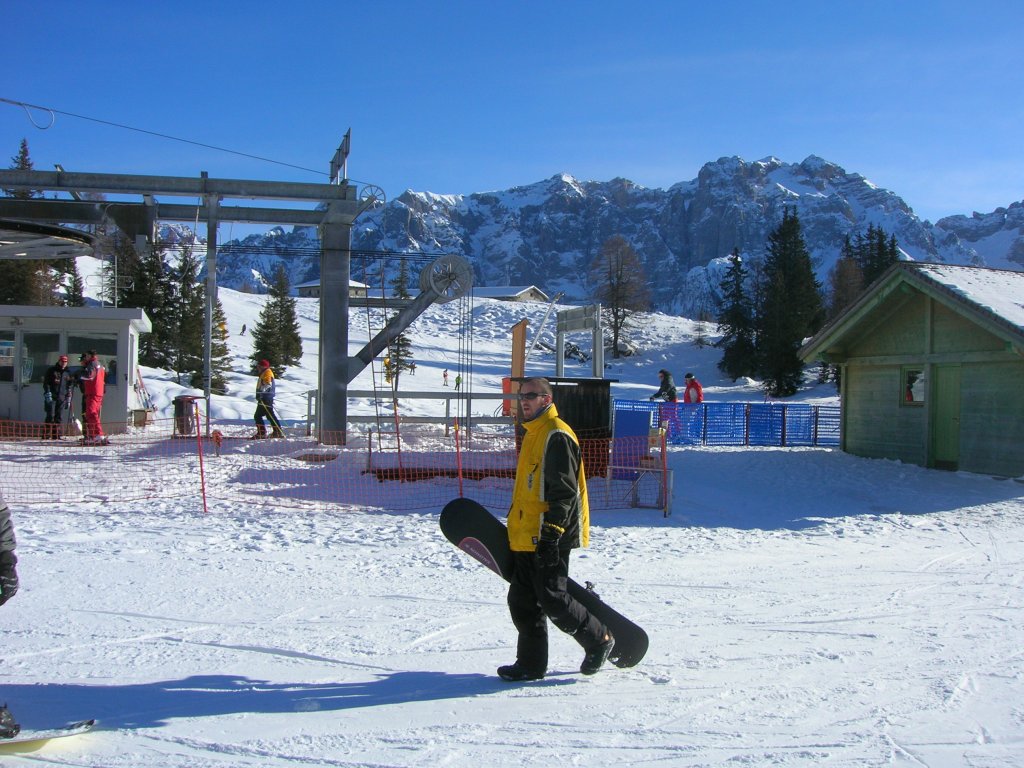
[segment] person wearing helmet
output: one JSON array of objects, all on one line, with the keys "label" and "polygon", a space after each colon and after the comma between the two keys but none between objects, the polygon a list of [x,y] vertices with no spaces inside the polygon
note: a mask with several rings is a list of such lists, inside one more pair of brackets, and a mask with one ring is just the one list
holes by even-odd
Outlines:
[{"label": "person wearing helmet", "polygon": [[660,381],[660,386],[657,392],[648,399],[652,400],[656,400],[660,399],[669,402],[677,402],[677,390],[671,373],[665,369],[661,369],[658,374]]}]

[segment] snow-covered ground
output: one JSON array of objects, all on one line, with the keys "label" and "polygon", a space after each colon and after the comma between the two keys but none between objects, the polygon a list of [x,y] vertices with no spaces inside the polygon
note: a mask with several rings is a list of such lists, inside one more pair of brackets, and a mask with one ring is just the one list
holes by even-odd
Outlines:
[{"label": "snow-covered ground", "polygon": [[[0,610],[0,695],[26,727],[97,716],[101,729],[21,756],[0,755],[3,766],[59,765],[102,768],[602,765],[982,766],[1003,768],[1024,765],[1024,486],[1020,482],[862,459],[825,449],[684,448],[669,452],[676,490],[671,518],[646,508],[596,513],[591,547],[571,561],[576,580],[593,580],[605,599],[649,630],[652,649],[639,666],[583,678],[577,672],[582,653],[573,640],[553,631],[550,676],[527,686],[502,683],[493,670],[514,658],[514,636],[500,579],[451,546],[437,531],[437,513],[337,508],[313,511],[214,503],[204,516],[200,499],[36,504],[14,508],[23,590]],[[655,389],[657,368],[696,372],[711,399],[761,400],[755,381],[736,387],[716,374],[717,350],[692,346],[692,322],[658,315],[643,318],[637,358],[610,363],[616,397],[644,397]],[[527,315],[533,335],[545,307],[482,302],[475,310],[473,389],[494,389],[508,368],[508,328]],[[434,306],[413,327],[418,372],[409,389],[441,389],[441,369],[457,366],[456,307]],[[286,419],[301,419],[316,370],[315,301],[300,300],[305,361],[281,380],[280,409]],[[222,291],[237,368],[245,371],[248,337],[237,336],[242,323],[253,329],[263,298]],[[249,420],[254,379],[240,371],[232,377],[233,394],[215,401],[214,418]],[[165,372],[147,370],[147,385],[166,414],[178,389]],[[835,402],[826,386],[805,391],[804,401]],[[402,403],[408,411],[439,409],[433,400]],[[554,372],[549,353],[530,366],[541,374]],[[62,461],[53,472],[77,473],[80,462]],[[5,461],[0,482],[9,484],[17,467]]]}]

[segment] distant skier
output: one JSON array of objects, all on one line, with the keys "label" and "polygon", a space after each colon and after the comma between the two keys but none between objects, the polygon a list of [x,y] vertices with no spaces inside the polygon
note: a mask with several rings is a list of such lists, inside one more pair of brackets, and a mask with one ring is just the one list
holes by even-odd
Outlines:
[{"label": "distant skier", "polygon": [[684,377],[686,384],[683,399],[684,403],[694,404],[703,402],[703,390],[701,385],[692,373],[687,372]]},{"label": "distant skier", "polygon": [[671,373],[665,369],[661,369],[658,373],[660,380],[660,386],[657,392],[648,399],[652,400],[661,399],[670,402],[677,402],[677,390]]},{"label": "distant skier", "polygon": [[240,336],[244,336],[246,332],[247,328],[246,324],[244,322],[241,328],[240,335]]},{"label": "distant skier", "polygon": [[258,439],[267,438],[266,427],[264,423],[264,416],[268,420],[272,430],[272,438],[283,438],[284,434],[274,410],[273,403],[276,391],[275,378],[268,360],[264,359],[257,364],[258,376],[256,386],[256,397],[257,405],[254,417],[256,428],[253,438]]},{"label": "distant skier", "polygon": [[449,381],[449,376],[447,368],[445,368],[442,373],[443,379],[443,387],[449,387],[448,379]]},{"label": "distant skier", "polygon": [[455,382],[454,389],[455,391],[459,391],[463,380],[461,374],[457,374],[455,378]]}]

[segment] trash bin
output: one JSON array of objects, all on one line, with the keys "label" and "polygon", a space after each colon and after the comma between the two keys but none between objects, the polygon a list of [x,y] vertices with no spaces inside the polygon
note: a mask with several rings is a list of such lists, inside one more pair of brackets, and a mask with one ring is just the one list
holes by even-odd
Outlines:
[{"label": "trash bin", "polygon": [[178,396],[173,399],[175,434],[183,436],[190,436],[194,434],[195,426],[195,404],[196,396]]}]

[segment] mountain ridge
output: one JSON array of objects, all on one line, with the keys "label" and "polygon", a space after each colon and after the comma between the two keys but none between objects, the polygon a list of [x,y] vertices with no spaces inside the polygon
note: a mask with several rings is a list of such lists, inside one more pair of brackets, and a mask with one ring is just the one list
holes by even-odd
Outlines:
[{"label": "mountain ridge", "polygon": [[[899,195],[814,154],[795,164],[770,156],[752,162],[733,155],[704,164],[694,180],[678,182],[666,189],[644,187],[622,177],[606,181],[582,181],[564,172],[533,183],[496,191],[459,194],[407,191],[359,217],[352,228],[352,247],[357,250],[458,254],[472,263],[478,285],[536,284],[550,294],[561,290],[570,301],[586,301],[590,293],[583,278],[589,264],[607,238],[619,234],[633,245],[646,271],[655,310],[692,317],[714,310],[725,259],[736,247],[747,256],[760,256],[785,207],[797,210],[819,279],[824,282],[847,236],[855,236],[873,225],[895,236],[907,259],[1024,270],[1024,201],[984,214],[948,216],[933,224],[919,218]],[[234,288],[264,284],[279,263],[284,263],[293,285],[320,277],[316,232],[311,228],[294,228],[290,233],[279,227],[267,233],[224,244],[217,275],[221,284]]]}]

